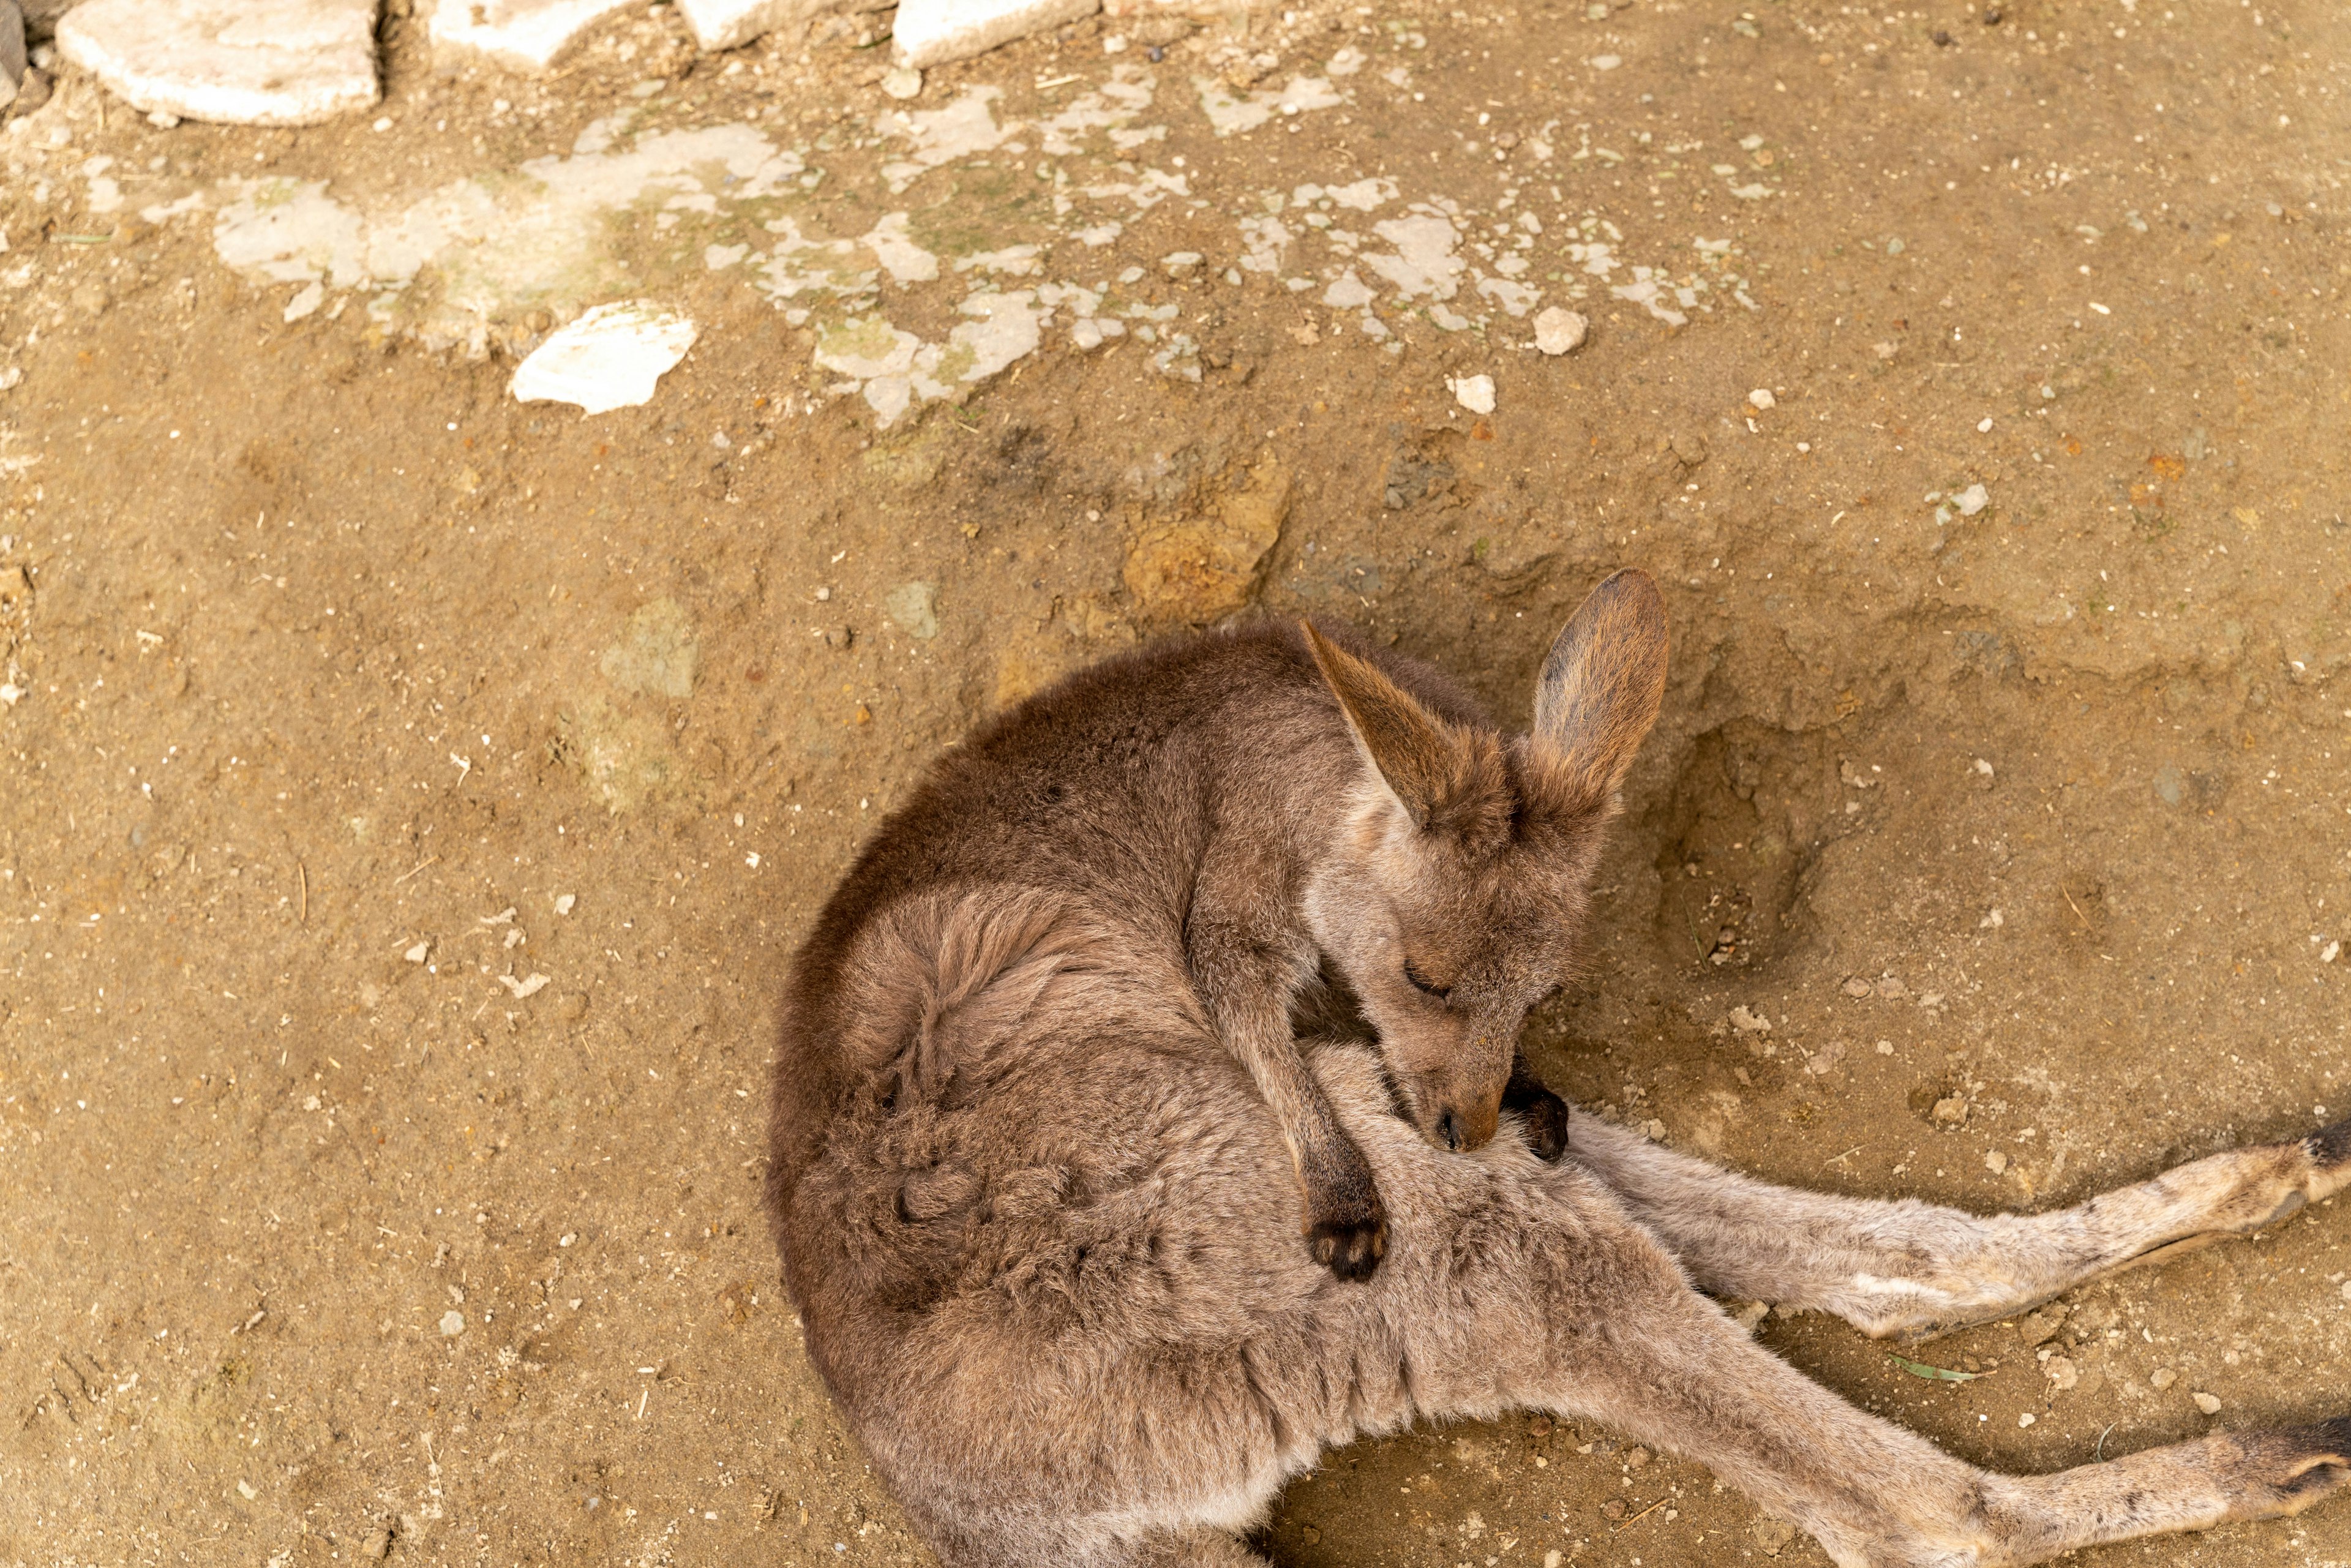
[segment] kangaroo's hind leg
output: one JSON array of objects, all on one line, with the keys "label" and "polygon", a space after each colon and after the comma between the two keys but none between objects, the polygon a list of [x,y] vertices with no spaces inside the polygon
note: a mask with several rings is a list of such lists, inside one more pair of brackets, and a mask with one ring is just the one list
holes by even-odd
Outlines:
[{"label": "kangaroo's hind leg", "polygon": [[1400,1376],[1418,1414],[1489,1416],[1517,1406],[1597,1420],[1698,1460],[1809,1531],[1844,1568],[1975,1568],[2036,1563],[2085,1545],[2296,1512],[2351,1479],[2351,1421],[2262,1434],[2218,1436],[2043,1477],[2008,1477],[1977,1469],[1823,1389],[1766,1351],[1692,1287],[1676,1258],[1583,1159],[1584,1123],[1578,1123],[1575,1158],[1541,1166],[1514,1145],[1495,1144],[1492,1156],[1464,1158],[1434,1152],[1398,1126],[1380,1126],[1374,1082],[1333,1094],[1378,1169],[1398,1239],[1367,1298],[1374,1321],[1348,1329],[1344,1316],[1360,1303],[1326,1299],[1315,1341],[1352,1369],[1355,1389],[1374,1368]]},{"label": "kangaroo's hind leg", "polygon": [[2299,1139],[2213,1155],[2065,1209],[2035,1215],[1980,1217],[1921,1202],[1852,1198],[1768,1185],[1667,1150],[1625,1129],[1583,1116],[1575,1122],[1572,1157],[1613,1188],[1631,1214],[1662,1240],[1704,1290],[1834,1313],[1874,1336],[1928,1334],[2019,1312],[2107,1271],[2252,1230],[2351,1186],[2351,1120]]}]

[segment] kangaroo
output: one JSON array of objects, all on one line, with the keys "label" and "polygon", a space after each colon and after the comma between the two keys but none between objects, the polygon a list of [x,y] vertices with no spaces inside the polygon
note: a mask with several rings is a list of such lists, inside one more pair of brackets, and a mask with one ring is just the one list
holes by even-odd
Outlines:
[{"label": "kangaroo", "polygon": [[946,758],[860,854],[792,964],[775,1084],[768,1199],[809,1354],[890,1490],[946,1566],[1257,1564],[1238,1536],[1323,1448],[1414,1422],[1529,1409],[1604,1424],[1706,1464],[1855,1568],[2027,1564],[2098,1542],[2297,1512],[2351,1479],[2351,1419],[2179,1443],[2044,1477],[1990,1473],[1839,1400],[1760,1347],[1706,1292],[1837,1313],[1870,1335],[1926,1334],[2019,1312],[2105,1272],[2259,1226],[2351,1185],[2351,1120],[2290,1142],[2215,1155],[2058,1213],[1996,1217],[1771,1187],[1677,1154],[1564,1108],[1512,1063],[1524,1009],[1573,970],[1599,831],[1663,692],[1664,614],[1646,579],[1620,573],[1577,612],[1542,665],[1531,735],[1507,741],[1432,670],[1333,631],[1271,624],[1172,643],[1083,672],[1011,711]]},{"label": "kangaroo", "polygon": [[[1301,623],[1181,643],[1103,666],[1032,701],[954,754],[860,862],[835,904],[842,909],[960,888],[1049,891],[1066,919],[1081,911],[1102,952],[1184,966],[1211,1030],[1242,1065],[1282,1131],[1303,1200],[1300,1226],[1313,1258],[1343,1278],[1368,1276],[1385,1249],[1385,1218],[1374,1175],[1298,1052],[1292,1014],[1358,1013],[1374,1033],[1406,1119],[1444,1149],[1473,1151],[1492,1137],[1508,1091],[1558,1139],[1565,1109],[1514,1064],[1520,1019],[1572,965],[1588,873],[1617,788],[1660,706],[1666,676],[1664,610],[1652,580],[1629,571],[1604,581],[1560,634],[1538,683],[1532,735],[1510,741],[1483,723],[1467,696],[1434,671]],[[961,1070],[934,1029],[925,1075]]]}]

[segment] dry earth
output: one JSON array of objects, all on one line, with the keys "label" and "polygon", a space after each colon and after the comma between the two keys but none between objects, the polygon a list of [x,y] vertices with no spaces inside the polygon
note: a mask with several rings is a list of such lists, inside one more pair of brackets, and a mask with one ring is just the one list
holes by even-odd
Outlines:
[{"label": "dry earth", "polygon": [[[1589,988],[1530,1025],[1541,1068],[1573,1101],[1778,1180],[1995,1208],[2051,1204],[2351,1108],[2351,521],[2349,20],[2313,0],[1863,11],[1814,0],[1300,14],[1247,37],[1165,25],[1107,54],[1103,21],[931,76],[923,113],[992,87],[995,141],[890,173],[917,136],[879,133],[881,59],[852,33],[690,65],[663,10],[619,23],[551,82],[435,72],[395,24],[385,131],[155,129],[69,77],[26,131],[1,138],[0,402],[0,1562],[925,1563],[803,1361],[755,1200],[771,1003],[783,958],[860,839],[941,745],[1053,673],[1144,636],[1232,612],[1337,615],[1443,664],[1516,716],[1546,638],[1600,573],[1637,563],[1668,585],[1677,673],[1604,880],[1607,936]],[[1757,1332],[1800,1367],[1976,1460],[2025,1470],[2351,1404],[2351,1222],[2325,1205],[2266,1235],[2082,1291],[2063,1319],[1982,1327],[1916,1353],[1978,1381],[1921,1381],[1838,1323],[1769,1316]],[[1358,1443],[1287,1492],[1261,1539],[1282,1564],[1823,1562],[1697,1467],[1527,1418]],[[766,208],[622,203],[591,226],[598,265],[474,302],[466,336],[452,268],[398,289],[222,256],[229,219],[168,204],[258,173],[382,204],[571,150],[619,102],[652,131],[752,124],[804,162]],[[690,311],[703,337],[649,406],[592,417],[507,397],[513,356],[581,302],[635,289]],[[883,417],[837,365],[878,329],[949,343],[960,279],[1090,288],[1000,373]],[[867,234],[902,208],[943,282],[839,276],[788,293],[705,248]],[[2351,1562],[2351,1506],[2295,1521],[2084,1554],[2085,1563]],[[1158,96],[1124,143],[1036,133],[1058,105],[1148,65]],[[1584,310],[1590,343],[1550,359],[1485,278]],[[1192,77],[1257,78],[1263,123],[1217,134]],[[1490,417],[1457,404],[1448,377],[1495,382]],[[1088,311],[1132,329],[1089,350],[1069,330]],[[1325,303],[1349,266],[1377,304]],[[1376,212],[1328,193],[1385,179]]]}]

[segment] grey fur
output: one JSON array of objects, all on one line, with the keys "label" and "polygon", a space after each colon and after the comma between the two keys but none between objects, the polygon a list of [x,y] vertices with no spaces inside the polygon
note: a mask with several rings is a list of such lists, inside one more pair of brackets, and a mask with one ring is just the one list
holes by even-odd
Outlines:
[{"label": "grey fur", "polygon": [[[1698,1460],[1813,1533],[1841,1565],[2021,1564],[2101,1541],[2297,1511],[2345,1480],[2351,1422],[2178,1445],[2041,1479],[1989,1474],[1838,1400],[1764,1352],[1698,1291],[1703,1287],[1839,1312],[1871,1333],[1921,1333],[2014,1310],[2164,1248],[2252,1228],[2351,1178],[2351,1129],[2210,1157],[2057,1215],[1986,1219],[1915,1203],[1872,1203],[1765,1187],[1582,1118],[1556,1164],[1565,1111],[1510,1065],[1523,1007],[1571,968],[1596,837],[1646,716],[1622,707],[1662,682],[1662,623],[1623,580],[1593,600],[1614,622],[1537,701],[1551,733],[1506,742],[1433,672],[1345,639],[1313,650],[1297,629],[1270,626],[1176,643],[1075,676],[954,750],[859,858],[794,964],[777,1082],[769,1198],[809,1351],[881,1473],[947,1565],[1247,1563],[1235,1535],[1322,1448],[1412,1421],[1531,1408],[1604,1423]],[[1352,1150],[1381,1213],[1386,1260],[1365,1281],[1339,1278],[1300,1241],[1317,1217],[1316,1138]],[[1430,1136],[1439,1110],[1488,1104],[1492,1138]],[[1378,673],[1442,727],[1432,739],[1329,647]],[[1280,1050],[1234,1041],[1234,1019],[1262,1031],[1268,995],[1281,999]],[[1408,956],[1453,992],[1438,1005],[1401,976]]]}]

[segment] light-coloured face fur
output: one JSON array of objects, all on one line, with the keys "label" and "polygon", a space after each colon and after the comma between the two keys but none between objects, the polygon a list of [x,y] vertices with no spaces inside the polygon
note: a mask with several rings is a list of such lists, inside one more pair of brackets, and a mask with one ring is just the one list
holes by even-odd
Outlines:
[{"label": "light-coloured face fur", "polygon": [[1444,720],[1364,661],[1309,632],[1316,661],[1347,717],[1366,768],[1347,804],[1348,830],[1307,889],[1303,910],[1317,942],[1353,990],[1410,1117],[1424,1137],[1445,1149],[1474,1150],[1493,1137],[1524,1013],[1573,977],[1586,914],[1588,883],[1620,785],[1662,702],[1667,649],[1662,602],[1646,577],[1625,572],[1598,587],[1556,640],[1537,684],[1532,733],[1513,737]]},{"label": "light-coloured face fur", "polygon": [[1381,1051],[1414,1124],[1427,1140],[1446,1149],[1473,1150],[1492,1138],[1524,1015],[1573,977],[1604,810],[1580,821],[1548,822],[1526,838],[1493,845],[1468,841],[1462,834],[1421,827],[1389,790],[1374,783],[1357,790],[1346,847],[1310,888],[1305,911],[1320,944],[1343,975],[1381,1041]]}]

